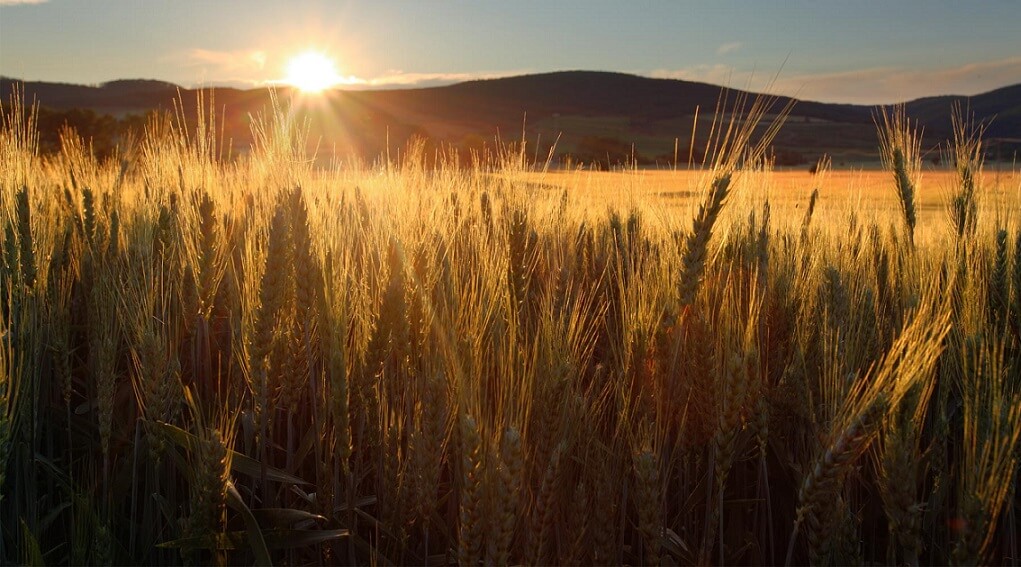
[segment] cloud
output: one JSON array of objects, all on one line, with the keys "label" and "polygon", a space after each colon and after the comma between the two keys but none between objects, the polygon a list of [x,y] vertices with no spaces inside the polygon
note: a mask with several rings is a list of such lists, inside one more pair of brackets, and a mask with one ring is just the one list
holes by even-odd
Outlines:
[{"label": "cloud", "polygon": [[362,84],[368,87],[416,87],[435,86],[475,80],[493,79],[526,74],[529,70],[519,70],[488,72],[465,72],[459,73],[449,72],[425,73],[405,72],[398,70],[390,70],[379,76],[363,80]]},{"label": "cloud", "polygon": [[233,71],[248,70],[258,71],[266,67],[267,56],[265,51],[256,49],[248,50],[216,51],[197,48],[188,51],[180,58],[185,66],[205,66],[229,72]]},{"label": "cloud", "polygon": [[[494,79],[527,74],[532,71],[526,70],[518,70],[494,72],[466,72],[462,73],[448,72],[425,73],[417,72],[405,72],[398,70],[389,70],[380,75],[368,78],[351,75],[340,77],[339,86],[346,89],[355,90],[389,89],[434,87],[475,80]],[[283,83],[277,79],[262,82],[268,85]]]},{"label": "cloud", "polygon": [[222,51],[199,48],[193,48],[168,54],[162,59],[165,65],[178,68],[178,74],[192,78],[191,85],[202,86],[214,85],[247,88],[257,87],[264,82],[266,71],[271,62],[268,53],[261,49],[243,49]]},{"label": "cloud", "polygon": [[778,89],[770,88],[769,80],[765,75],[742,71],[730,65],[722,64],[704,64],[678,69],[658,69],[644,74],[653,78],[681,80],[719,85],[734,89],[761,92],[767,91],[776,93]]},{"label": "cloud", "polygon": [[648,76],[654,78],[683,80],[704,82],[731,86],[730,82],[735,72],[734,68],[730,66],[721,64],[713,65],[699,65],[678,69],[657,69],[645,74]]},{"label": "cloud", "polygon": [[972,63],[946,68],[920,68],[880,67],[835,73],[809,74],[781,79],[780,83],[790,88],[796,88],[801,91],[800,99],[852,102],[875,104],[899,102],[926,96],[945,94],[962,95],[975,95],[1007,85],[1017,83],[1021,77],[1021,55],[1004,59]]},{"label": "cloud", "polygon": [[658,69],[645,74],[657,78],[670,78],[704,82],[757,91],[767,90],[772,93],[796,97],[800,99],[827,102],[867,104],[890,104],[927,96],[949,94],[970,96],[1018,82],[1021,77],[1021,55],[1008,58],[941,68],[915,68],[883,66],[836,72],[787,74],[782,72],[778,78],[768,74],[739,70],[727,65],[700,65],[677,69]]},{"label": "cloud", "polygon": [[[405,72],[398,70],[389,70],[378,76],[365,78],[353,75],[339,75],[337,84],[339,88],[354,90],[390,89],[411,88],[421,88],[448,85],[468,81],[501,78],[526,74],[531,71],[524,70],[496,72],[458,73],[451,72],[423,73]],[[286,84],[286,81],[278,79],[256,81],[263,86]]]},{"label": "cloud", "polygon": [[742,42],[729,42],[721,45],[716,49],[716,54],[720,56],[735,52],[742,48],[743,44]]},{"label": "cloud", "polygon": [[0,6],[30,5],[37,5],[45,3],[50,0],[0,0]]},{"label": "cloud", "polygon": [[[285,62],[271,52],[258,48],[230,50],[214,50],[199,48],[193,48],[168,55],[164,60],[181,68],[188,74],[201,76],[193,84],[229,85],[245,88],[276,85],[285,83],[280,75]],[[408,72],[398,69],[391,69],[374,76],[340,75],[337,84],[342,88],[359,90],[374,89],[426,87],[444,85],[472,80],[491,79],[526,74],[531,71],[525,69],[502,71],[460,72]]]}]

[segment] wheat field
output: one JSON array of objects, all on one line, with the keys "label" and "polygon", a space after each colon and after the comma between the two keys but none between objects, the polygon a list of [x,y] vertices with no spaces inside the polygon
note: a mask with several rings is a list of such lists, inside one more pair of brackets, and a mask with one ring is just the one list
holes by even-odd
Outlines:
[{"label": "wheat field", "polygon": [[399,159],[316,168],[306,151],[305,129],[280,105],[254,121],[255,147],[241,159],[223,161],[213,111],[190,123],[180,114],[153,118],[142,137],[101,163],[72,131],[64,134],[59,155],[39,156],[33,111],[14,98],[0,129],[0,488],[0,561],[27,564],[836,564],[1015,564],[1019,557],[1017,477],[1021,420],[1021,176],[983,167],[980,128],[959,115],[957,136],[946,145],[951,171],[922,171],[917,131],[896,109],[876,116],[885,171],[833,171],[824,164],[815,175],[772,170],[765,155],[778,121],[756,129],[766,110],[756,102],[721,125],[711,143],[712,164],[693,172],[544,172],[523,147],[499,147],[467,164],[406,148]]}]

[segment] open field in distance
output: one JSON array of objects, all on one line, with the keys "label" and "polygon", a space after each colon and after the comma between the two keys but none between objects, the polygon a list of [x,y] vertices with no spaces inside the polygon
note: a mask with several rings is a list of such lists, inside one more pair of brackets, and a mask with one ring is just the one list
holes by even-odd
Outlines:
[{"label": "open field in distance", "polygon": [[[820,176],[803,171],[754,171],[743,173],[731,198],[733,205],[727,212],[739,214],[768,200],[779,218],[800,220],[814,189],[820,190],[816,214],[823,225],[830,223],[845,224],[849,215],[854,212],[867,218],[894,223],[900,215],[896,184],[890,171],[876,169],[834,169]],[[638,203],[661,210],[665,214],[689,217],[704,195],[711,172],[692,170],[669,171],[640,169],[609,172],[557,171],[523,173],[515,177],[540,192],[567,189],[572,197],[586,203],[597,211],[612,206],[624,211]],[[918,194],[919,232],[939,232],[947,222],[948,204],[957,189],[959,180],[957,172],[941,169],[924,171],[921,175]],[[1009,167],[990,167],[985,170],[980,182],[979,202],[983,213],[1008,219],[1021,215],[1021,172]]]}]

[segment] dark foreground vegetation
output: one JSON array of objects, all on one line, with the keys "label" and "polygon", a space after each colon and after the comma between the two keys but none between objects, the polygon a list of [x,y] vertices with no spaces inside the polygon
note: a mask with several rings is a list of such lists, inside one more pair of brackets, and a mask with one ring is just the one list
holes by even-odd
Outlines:
[{"label": "dark foreground vegetation", "polygon": [[65,131],[58,154],[40,158],[35,116],[15,99],[0,127],[0,562],[29,564],[804,564],[1006,564],[1018,561],[1018,439],[1021,432],[1021,228],[1016,205],[983,201],[982,145],[974,124],[961,120],[947,155],[960,173],[939,228],[917,228],[920,151],[914,126],[896,112],[879,116],[883,155],[901,208],[872,219],[849,210],[841,222],[814,222],[815,196],[802,208],[733,210],[732,194],[763,172],[763,152],[780,123],[754,128],[767,109],[761,102],[719,121],[697,203],[664,212],[658,202],[636,199],[631,209],[582,206],[571,192],[543,191],[517,181],[528,151],[479,156],[473,167],[425,167],[421,147],[363,169],[314,170],[304,153],[305,133],[281,109],[256,120],[252,153],[226,162],[208,116],[191,123],[154,116],[134,145],[100,162],[74,134]]}]

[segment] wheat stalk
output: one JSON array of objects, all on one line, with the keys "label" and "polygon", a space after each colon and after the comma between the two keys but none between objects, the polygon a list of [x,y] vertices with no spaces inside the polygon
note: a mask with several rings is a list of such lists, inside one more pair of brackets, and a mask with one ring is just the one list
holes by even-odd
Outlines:
[{"label": "wheat stalk", "polygon": [[445,375],[440,371],[429,375],[423,380],[421,401],[419,405],[418,426],[413,442],[412,452],[416,477],[416,507],[422,521],[428,522],[435,508],[436,494],[439,483],[445,448],[448,415],[447,402],[447,384]]},{"label": "wheat stalk", "polygon": [[884,166],[893,173],[900,205],[908,233],[909,242],[914,246],[914,233],[917,222],[916,199],[921,167],[921,149],[922,133],[919,127],[913,124],[906,114],[906,109],[902,104],[889,111],[883,106],[876,120],[882,157]]},{"label": "wheat stalk", "polygon": [[599,495],[598,502],[593,506],[592,531],[590,539],[592,543],[592,558],[594,562],[602,564],[611,564],[617,562],[616,529],[618,494],[620,484],[613,473],[610,465],[605,459],[595,458],[592,463],[595,473],[594,493]]},{"label": "wheat stalk", "polygon": [[[807,523],[810,555],[813,564],[817,564],[823,559],[823,546],[829,536],[828,531],[833,528],[834,516],[831,504],[834,499],[839,497],[843,482],[852,465],[867,448],[889,403],[886,397],[878,399],[841,431],[814,463],[799,490],[795,535],[799,526]],[[793,536],[788,551],[787,565],[790,563],[794,540]]]},{"label": "wheat stalk", "polygon": [[35,287],[37,271],[35,253],[35,243],[32,232],[31,211],[28,188],[23,186],[17,193],[16,200],[18,239],[20,246],[20,255],[21,281],[26,287],[31,288]]},{"label": "wheat stalk", "polygon": [[93,376],[96,381],[96,392],[98,408],[98,424],[104,460],[109,460],[112,422],[117,383],[116,357],[119,340],[116,307],[113,284],[109,281],[113,276],[109,269],[100,271],[100,277],[92,289],[90,320],[92,333],[90,337],[90,360],[93,366]]},{"label": "wheat stalk", "polygon": [[500,444],[500,449],[495,478],[492,485],[494,494],[492,509],[494,525],[491,536],[488,540],[488,555],[492,564],[504,566],[510,564],[511,548],[519,515],[521,487],[524,471],[524,457],[521,437],[516,428],[508,427],[504,431]]},{"label": "wheat stalk", "polygon": [[801,226],[801,238],[802,242],[807,242],[809,235],[809,231],[814,212],[815,211],[819,195],[819,190],[817,186],[812,191]]},{"label": "wheat stalk", "polygon": [[[191,502],[191,513],[187,520],[186,531],[190,537],[208,537],[219,533],[225,527],[226,498],[232,460],[231,446],[233,442],[236,417],[223,415],[218,417],[214,423],[210,422],[191,388],[184,390],[184,397],[191,411],[196,431],[189,445],[189,455],[192,467],[192,481],[190,486]],[[217,550],[215,554],[217,564],[223,565],[226,561],[225,555]]]},{"label": "wheat stalk", "polygon": [[590,536],[591,524],[590,512],[592,508],[590,490],[583,480],[575,488],[569,511],[568,528],[569,547],[564,564],[569,565],[585,565],[592,561],[586,553],[586,544]]},{"label": "wheat stalk", "polygon": [[474,417],[463,415],[460,421],[461,453],[461,483],[457,556],[459,566],[475,566],[479,563],[483,529],[483,504],[482,500],[483,452],[482,441]]},{"label": "wheat stalk", "polygon": [[645,553],[643,563],[649,565],[661,565],[661,559],[660,555],[662,534],[661,493],[660,470],[659,459],[650,451],[643,451],[634,458],[635,486],[635,503],[638,515],[637,528],[643,539]]},{"label": "wheat stalk", "polygon": [[989,275],[987,297],[988,295],[987,306],[988,319],[994,328],[1003,328],[1007,322],[1010,310],[1010,285],[1008,272],[1010,259],[1008,253],[1007,230],[1001,229],[996,232],[994,255],[991,272]]},{"label": "wheat stalk", "polygon": [[723,172],[713,179],[709,192],[700,206],[694,219],[692,229],[685,239],[680,281],[680,296],[682,305],[692,305],[701,283],[706,261],[708,244],[718,217],[728,194],[732,176],[731,172]]},{"label": "wheat stalk", "polygon": [[[901,550],[904,563],[917,566],[923,547],[921,518],[923,505],[918,499],[917,486],[922,472],[919,466],[921,459],[918,453],[919,432],[909,408],[905,407],[889,417],[881,435],[882,449],[880,456],[880,492],[886,512],[891,536]],[[902,419],[898,413],[906,414]]]},{"label": "wheat stalk", "polygon": [[11,346],[11,338],[7,336],[11,329],[10,321],[5,317],[0,319],[2,333],[0,333],[0,501],[2,501],[7,472],[7,467],[11,452],[16,422],[18,415],[18,401],[20,369],[15,358],[15,353]]},{"label": "wheat stalk", "polygon": [[1011,280],[1011,286],[1013,290],[1013,299],[1010,311],[1010,317],[1015,335],[1015,344],[1021,349],[1021,228],[1018,228],[1014,243],[1013,270]]},{"label": "wheat stalk", "polygon": [[951,199],[949,212],[951,225],[960,243],[973,236],[977,227],[977,213],[978,209],[977,192],[984,163],[982,141],[985,125],[976,125],[973,116],[966,116],[959,103],[953,106],[951,117],[953,133],[952,147],[950,157],[958,173],[959,190]]},{"label": "wheat stalk", "polygon": [[958,486],[958,516],[963,523],[950,558],[957,564],[977,564],[986,560],[1000,518],[1016,478],[1018,459],[1018,444],[1021,439],[1021,394],[1016,383],[1008,381],[1005,339],[989,338],[976,349],[970,370],[961,376],[963,399],[963,439]]},{"label": "wheat stalk", "polygon": [[561,478],[561,472],[562,460],[568,444],[564,441],[560,441],[555,447],[551,455],[535,499],[535,504],[530,527],[529,542],[531,551],[529,555],[531,564],[541,564],[547,561],[546,549],[553,527],[558,500],[557,495]]}]

